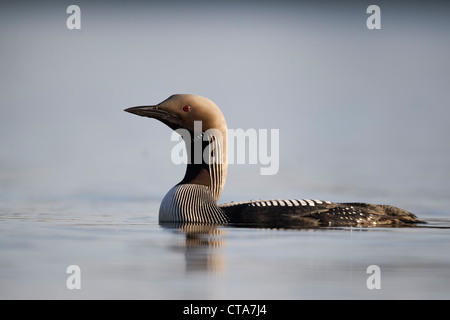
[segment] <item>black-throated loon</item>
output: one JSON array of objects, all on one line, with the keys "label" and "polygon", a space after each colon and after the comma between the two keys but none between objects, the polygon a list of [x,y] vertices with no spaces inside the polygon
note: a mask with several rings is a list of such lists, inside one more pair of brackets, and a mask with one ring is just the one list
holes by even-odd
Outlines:
[{"label": "black-throated loon", "polygon": [[[184,138],[188,152],[188,164],[184,179],[167,192],[160,205],[159,222],[222,224],[226,223],[237,224],[245,224],[274,227],[335,225],[340,226],[393,225],[408,224],[420,222],[415,215],[405,210],[387,205],[376,205],[361,203],[335,203],[324,201],[304,199],[252,201],[222,204],[217,204],[225,183],[227,172],[227,127],[225,119],[219,108],[210,100],[204,97],[190,94],[177,94],[156,105],[132,107],[124,110],[134,114],[159,120],[174,130],[183,129],[190,133]],[[201,141],[201,154],[207,154],[198,161],[194,160],[199,141]],[[201,121],[201,131],[196,137],[195,121]],[[212,130],[218,134],[208,134]]]}]

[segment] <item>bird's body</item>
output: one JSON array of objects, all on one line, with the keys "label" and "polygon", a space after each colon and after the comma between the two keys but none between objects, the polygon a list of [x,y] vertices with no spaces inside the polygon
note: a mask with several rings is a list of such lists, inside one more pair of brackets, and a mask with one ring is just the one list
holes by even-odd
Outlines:
[{"label": "bird's body", "polygon": [[[129,108],[124,110],[135,114],[160,120],[174,130],[185,130],[188,134],[183,137],[188,151],[188,163],[185,177],[165,195],[160,207],[159,222],[223,224],[225,223],[275,227],[332,225],[337,226],[354,226],[397,225],[408,224],[420,222],[411,212],[391,206],[360,203],[333,203],[326,201],[303,199],[277,200],[262,200],[232,203],[217,205],[224,186],[228,167],[227,158],[227,126],[223,115],[218,107],[210,100],[200,96],[185,94],[177,94],[154,106],[144,106]],[[196,131],[196,127],[197,123],[201,123],[201,132]],[[200,150],[202,155],[194,154]]]}]

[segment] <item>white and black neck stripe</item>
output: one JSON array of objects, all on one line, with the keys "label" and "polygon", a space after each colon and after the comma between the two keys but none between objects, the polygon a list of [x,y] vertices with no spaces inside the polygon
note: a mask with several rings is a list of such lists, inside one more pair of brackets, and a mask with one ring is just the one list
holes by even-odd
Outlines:
[{"label": "white and black neck stripe", "polygon": [[180,184],[173,187],[166,195],[162,201],[159,213],[159,218],[160,222],[178,222],[201,223],[206,223],[215,224],[229,222],[223,210],[218,207],[211,191],[207,186],[196,184]]},{"label": "white and black neck stripe", "polygon": [[[223,189],[225,182],[227,165],[226,153],[223,152],[226,141],[226,137],[215,137],[214,135],[202,133],[201,135],[195,136],[189,141],[184,140],[186,144],[190,143],[188,158],[188,164],[185,176],[181,182],[175,186],[167,193],[162,202],[160,207],[159,218],[160,222],[178,222],[201,223],[224,223],[228,222],[227,218],[223,210],[219,208],[217,204]],[[195,143],[202,143],[202,163],[194,163]],[[205,153],[208,157],[206,160],[203,156]]]}]

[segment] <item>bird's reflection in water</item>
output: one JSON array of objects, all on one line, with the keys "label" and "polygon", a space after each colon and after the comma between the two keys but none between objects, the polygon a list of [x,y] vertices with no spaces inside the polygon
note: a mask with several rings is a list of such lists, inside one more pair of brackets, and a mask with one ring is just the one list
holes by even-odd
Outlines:
[{"label": "bird's reflection in water", "polygon": [[202,271],[223,272],[226,267],[226,262],[225,251],[226,241],[225,236],[227,232],[219,227],[221,225],[209,224],[192,224],[186,223],[182,224],[178,223],[160,223],[161,227],[172,230],[185,235],[184,245],[180,246],[184,249],[185,255],[186,271]]}]

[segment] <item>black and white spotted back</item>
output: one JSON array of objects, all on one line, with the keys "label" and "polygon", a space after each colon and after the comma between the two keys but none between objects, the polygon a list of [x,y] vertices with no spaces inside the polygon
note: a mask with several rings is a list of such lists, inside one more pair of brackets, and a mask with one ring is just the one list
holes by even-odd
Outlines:
[{"label": "black and white spotted back", "polygon": [[231,203],[224,204],[218,207],[224,210],[230,221],[237,223],[244,223],[251,222],[254,224],[280,226],[321,226],[325,225],[330,226],[349,226],[366,225],[370,226],[391,224],[401,222],[408,222],[408,218],[411,214],[407,211],[390,206],[377,205],[373,205],[362,203],[334,203],[327,201],[308,199],[296,199],[282,200],[276,199],[274,200],[261,200]]}]

